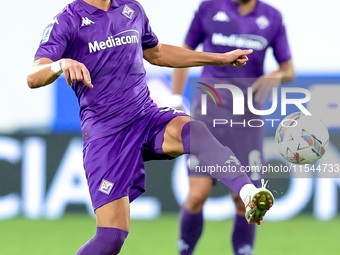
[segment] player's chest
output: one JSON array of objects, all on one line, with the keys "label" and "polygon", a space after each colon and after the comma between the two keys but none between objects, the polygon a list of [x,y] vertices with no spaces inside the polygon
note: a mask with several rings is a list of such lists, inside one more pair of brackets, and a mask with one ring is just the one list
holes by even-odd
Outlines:
[{"label": "player's chest", "polygon": [[130,19],[119,13],[116,15],[92,15],[88,17],[82,17],[81,24],[79,28],[78,33],[75,39],[76,43],[82,48],[86,48],[91,53],[106,50],[112,50],[119,51],[128,48],[130,49],[137,46],[140,42],[142,34],[142,21],[137,17]]},{"label": "player's chest", "polygon": [[269,18],[264,15],[251,15],[244,17],[225,11],[216,11],[211,13],[204,18],[204,32],[206,36],[206,40],[213,46],[222,46],[242,48],[252,48],[256,50],[265,50],[270,45],[274,33],[273,29],[273,25]]}]

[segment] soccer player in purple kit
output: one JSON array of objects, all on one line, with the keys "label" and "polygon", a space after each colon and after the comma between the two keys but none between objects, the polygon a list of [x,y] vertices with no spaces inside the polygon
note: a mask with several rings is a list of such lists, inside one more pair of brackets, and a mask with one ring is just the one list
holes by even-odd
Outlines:
[{"label": "soccer player in purple kit", "polygon": [[[217,66],[205,66],[200,77],[205,78],[225,78],[227,82],[239,87],[246,96],[248,87],[252,86],[254,94],[254,109],[262,109],[262,105],[272,88],[283,82],[288,82],[294,78],[294,71],[291,59],[291,55],[285,30],[280,12],[267,4],[257,0],[209,0],[201,3],[195,15],[185,39],[184,48],[194,50],[202,43],[204,52],[225,52],[234,50],[238,48],[253,48],[254,52],[246,66],[239,69],[234,69],[227,66],[223,67]],[[255,115],[246,108],[245,115],[234,116],[232,110],[233,106],[230,92],[226,90],[218,92],[224,105],[215,106],[213,100],[208,101],[208,110],[213,109],[205,116],[196,114],[200,109],[200,104],[195,105],[192,115],[194,119],[212,123],[211,119],[232,119],[236,124],[230,127],[230,125],[208,126],[213,135],[224,145],[230,147],[242,164],[252,166],[257,164],[259,166],[263,160],[262,148],[264,137],[264,127],[260,128],[239,125],[253,119],[263,119],[262,116]],[[214,181],[211,177],[199,178],[189,175],[190,190],[187,198],[181,209],[180,216],[180,222],[179,251],[181,255],[187,255],[192,254],[203,230],[203,217],[202,212],[203,206],[210,193]],[[231,191],[236,208],[232,238],[234,253],[238,255],[248,255],[253,254],[253,246],[255,235],[255,224],[248,225],[249,217],[244,218],[246,208],[237,193]],[[173,90],[175,102],[179,102],[185,85],[187,81],[188,69],[175,69],[173,76]],[[266,50],[271,46],[275,57],[280,69],[264,76],[264,61]],[[248,173],[255,185],[259,185],[261,176],[257,173]],[[206,92],[199,90],[197,94],[197,101],[200,101],[201,94]],[[172,106],[178,108],[180,104]]]},{"label": "soccer player in purple kit", "polygon": [[[149,24],[147,17],[141,5],[134,0],[75,0],[64,8],[45,29],[31,69],[27,77],[27,82],[30,88],[37,88],[50,84],[63,72],[67,82],[75,92],[80,106],[81,130],[84,145],[83,154],[83,162],[93,207],[96,214],[97,230],[95,236],[86,243],[78,250],[77,255],[89,255],[118,254],[128,234],[130,221],[129,204],[145,191],[145,171],[143,161],[155,159],[172,159],[183,154],[193,154],[201,161],[202,165],[224,165],[227,160],[234,157],[230,149],[221,145],[212,135],[202,122],[193,120],[185,113],[172,108],[158,108],[150,98],[145,78],[145,70],[143,66],[143,58],[155,65],[171,67],[184,67],[204,65],[232,65],[236,68],[243,66],[248,60],[247,56],[253,50],[237,50],[221,54],[196,52],[178,47],[159,43]],[[245,174],[240,170],[241,166],[236,159],[227,164],[238,170],[218,179],[241,196],[253,216],[254,222],[258,222],[274,201],[272,194],[264,187],[256,188]],[[257,195],[263,197],[265,202],[262,206],[256,200]]]}]

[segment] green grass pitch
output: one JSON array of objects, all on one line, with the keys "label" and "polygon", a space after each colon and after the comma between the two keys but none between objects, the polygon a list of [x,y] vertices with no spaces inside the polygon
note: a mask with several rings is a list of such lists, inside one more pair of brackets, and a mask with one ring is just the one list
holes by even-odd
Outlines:
[{"label": "green grass pitch", "polygon": [[[95,234],[95,220],[85,215],[79,214],[68,214],[61,219],[53,221],[47,220],[29,220],[22,218],[17,218],[0,222],[0,254],[7,255],[62,255],[75,254],[78,248]],[[302,215],[291,220],[280,222],[268,222],[264,220],[257,230],[257,236],[255,254],[295,255],[308,254],[316,255],[325,254],[332,254],[339,249],[340,225],[340,217],[328,222],[316,221],[311,215]],[[125,255],[177,255],[176,249],[178,225],[177,214],[165,214],[155,221],[131,221],[130,233],[120,254]],[[232,220],[213,222],[206,222],[203,235],[197,247],[195,255],[232,254],[230,236]]]}]

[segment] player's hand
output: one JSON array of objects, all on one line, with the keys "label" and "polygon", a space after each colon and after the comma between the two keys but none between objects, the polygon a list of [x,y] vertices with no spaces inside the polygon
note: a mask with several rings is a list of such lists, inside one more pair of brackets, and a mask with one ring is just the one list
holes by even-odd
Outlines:
[{"label": "player's hand", "polygon": [[248,50],[242,50],[239,49],[232,51],[224,54],[225,58],[225,62],[221,64],[221,66],[225,66],[231,63],[234,68],[238,68],[245,65],[248,60],[248,59],[247,55],[251,54],[253,51],[252,49]]},{"label": "player's hand", "polygon": [[70,59],[61,59],[60,64],[62,70],[65,76],[66,81],[69,86],[72,86],[72,83],[78,82],[82,81],[85,85],[86,86],[90,88],[93,88],[91,81],[90,73],[83,63]]},{"label": "player's hand", "polygon": [[[252,89],[253,93],[256,92],[254,99],[255,102],[264,103],[265,101],[268,97],[269,93],[272,93],[272,89],[275,87],[278,87],[281,83],[282,78],[279,72],[274,72],[270,74],[262,76],[257,79],[252,86]],[[272,99],[270,96],[270,100]]]}]

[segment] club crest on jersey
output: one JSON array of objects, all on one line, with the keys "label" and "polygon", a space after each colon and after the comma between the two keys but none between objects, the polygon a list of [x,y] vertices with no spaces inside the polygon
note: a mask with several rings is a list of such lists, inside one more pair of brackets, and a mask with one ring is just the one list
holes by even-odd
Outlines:
[{"label": "club crest on jersey", "polygon": [[132,10],[128,5],[125,5],[122,12],[123,15],[130,19],[132,19],[134,12],[133,8]]},{"label": "club crest on jersey", "polygon": [[263,15],[261,16],[256,19],[256,23],[261,30],[262,30],[268,27],[270,24],[269,20]]},{"label": "club crest on jersey", "polygon": [[49,27],[47,27],[43,33],[43,37],[42,38],[41,43],[44,43],[48,41],[50,37],[51,32],[53,28],[53,26]]},{"label": "club crest on jersey", "polygon": [[103,179],[100,186],[99,191],[100,191],[108,195],[109,195],[114,185],[114,184],[104,179]]}]

